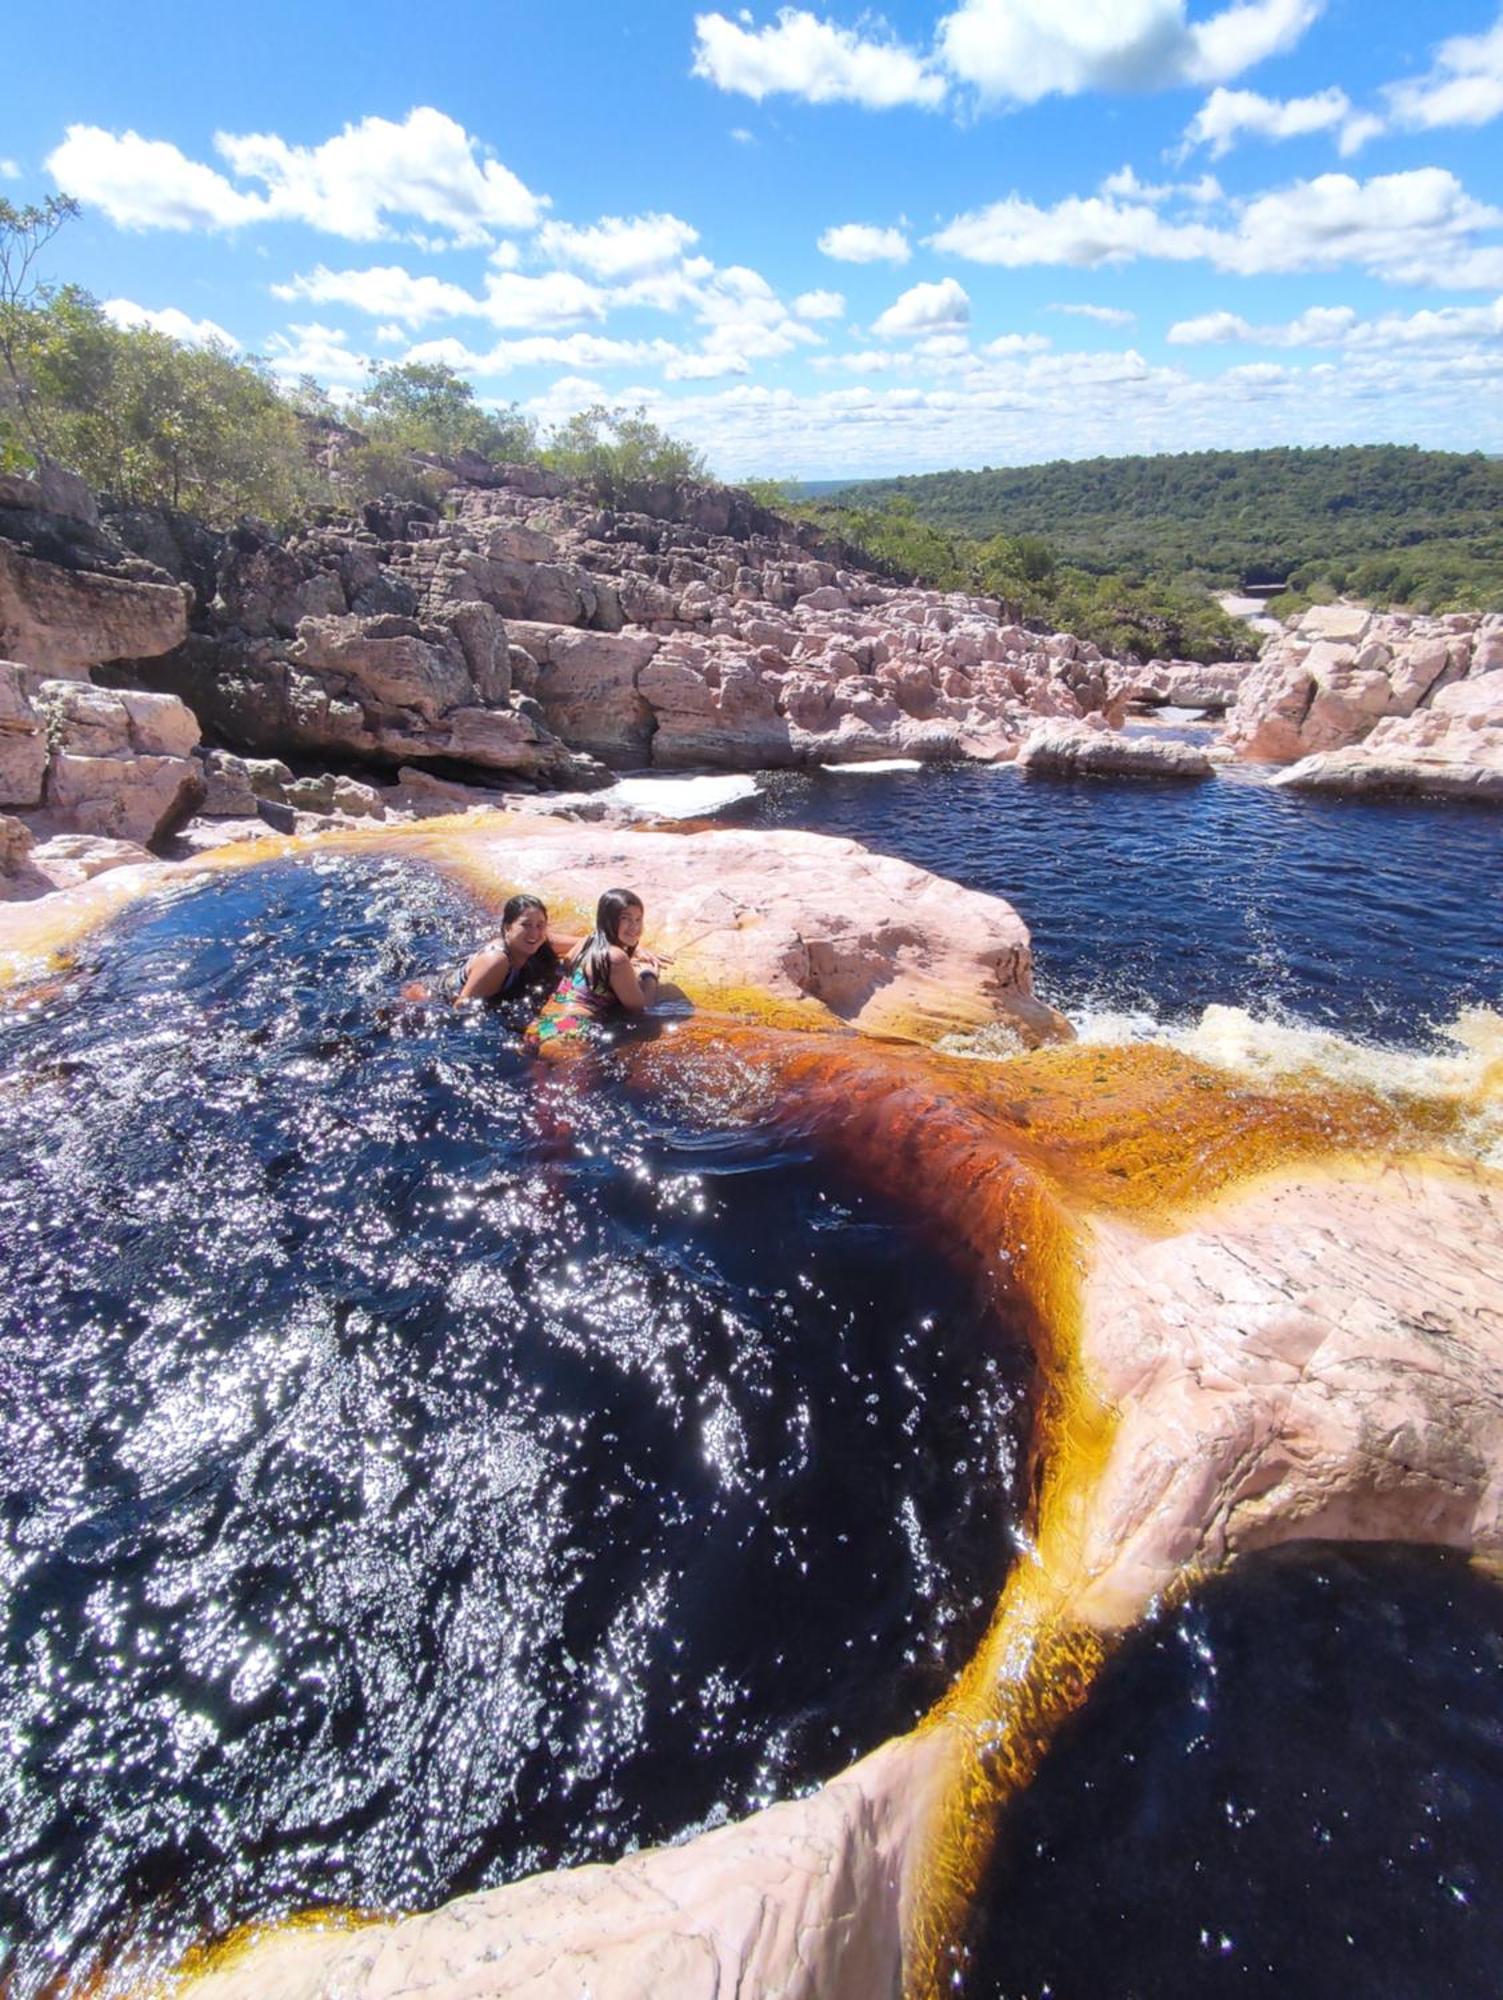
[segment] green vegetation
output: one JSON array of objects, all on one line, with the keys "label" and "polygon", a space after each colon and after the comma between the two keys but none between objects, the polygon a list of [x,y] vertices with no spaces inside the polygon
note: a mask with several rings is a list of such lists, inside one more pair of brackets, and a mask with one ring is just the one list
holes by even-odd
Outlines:
[{"label": "green vegetation", "polygon": [[249,512],[283,525],[322,509],[345,508],[383,493],[436,501],[449,480],[427,460],[473,452],[493,462],[538,462],[589,484],[607,502],[633,482],[705,477],[702,457],[649,422],[643,412],[596,407],[573,418],[545,440],[515,405],[496,411],[481,404],[471,384],[442,364],[407,362],[372,369],[362,395],[340,407],[308,376],[288,390],[263,362],[215,345],[189,346],[148,328],[121,328],[81,287],[46,285],[38,276],[39,259],[77,207],[57,196],[40,207],[17,208],[0,197],[0,470],[26,469],[49,457],[79,474],[116,503],[164,505],[221,525]]},{"label": "green vegetation", "polygon": [[1182,582],[1113,573],[1101,574],[1061,561],[1052,546],[1039,535],[995,533],[983,540],[927,520],[906,492],[874,503],[852,505],[836,500],[797,500],[785,489],[761,481],[753,495],[861,548],[891,570],[933,588],[977,592],[1002,598],[1016,616],[1075,633],[1117,656],[1186,658],[1204,661],[1253,657],[1258,643],[1246,625],[1226,617],[1199,579]]},{"label": "green vegetation", "polygon": [[1120,574],[1144,583],[1170,583],[1180,591],[1287,582],[1305,599],[1347,593],[1379,604],[1404,603],[1421,609],[1494,608],[1503,603],[1503,460],[1399,446],[1356,446],[1101,459],[847,484],[819,500],[860,510],[902,499],[924,524],[982,542],[998,534],[1045,537],[1060,563],[1090,575]]}]

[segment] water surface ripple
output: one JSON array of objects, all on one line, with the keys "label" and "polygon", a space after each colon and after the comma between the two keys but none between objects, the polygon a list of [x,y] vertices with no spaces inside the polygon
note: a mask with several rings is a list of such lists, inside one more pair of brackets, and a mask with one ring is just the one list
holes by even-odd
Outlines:
[{"label": "water surface ripple", "polygon": [[1139,779],[1061,779],[1023,775],[1010,767],[942,766],[904,774],[771,773],[759,797],[723,814],[727,823],[795,827],[846,836],[1012,902],[1031,929],[1039,992],[1073,1016],[1112,1011],[1180,1021],[1214,1002],[1385,1042],[1420,1045],[1465,1005],[1503,1006],[1503,840],[1496,811],[1418,799],[1322,799],[1273,791],[1237,775],[1191,785]]},{"label": "water surface ripple", "polygon": [[319,858],[228,877],[133,911],[93,947],[89,972],[43,1015],[9,1020],[0,1039],[0,1503],[0,1713],[8,1754],[0,1768],[0,1965],[21,1997],[122,1948],[160,1963],[193,1940],[306,1905],[425,1908],[472,1887],[682,1834],[822,1780],[926,1708],[973,1646],[1001,1581],[1013,1495],[1023,1356],[912,1230],[733,1104],[757,1101],[707,1073],[699,1119],[630,1093],[608,1059],[570,1081],[544,1078],[497,1021],[392,1006],[399,981],[457,956],[482,923],[463,897],[420,868]]}]

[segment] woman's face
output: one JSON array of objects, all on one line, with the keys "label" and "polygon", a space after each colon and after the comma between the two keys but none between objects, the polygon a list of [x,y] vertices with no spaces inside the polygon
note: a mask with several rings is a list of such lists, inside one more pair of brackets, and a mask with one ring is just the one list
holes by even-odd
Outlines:
[{"label": "woman's face", "polygon": [[546,938],[548,923],[546,912],[530,908],[523,911],[503,933],[508,955],[517,960],[525,960],[535,954]]},{"label": "woman's face", "polygon": [[617,925],[617,942],[630,953],[640,942],[644,928],[644,912],[640,906],[629,906],[620,914]]}]

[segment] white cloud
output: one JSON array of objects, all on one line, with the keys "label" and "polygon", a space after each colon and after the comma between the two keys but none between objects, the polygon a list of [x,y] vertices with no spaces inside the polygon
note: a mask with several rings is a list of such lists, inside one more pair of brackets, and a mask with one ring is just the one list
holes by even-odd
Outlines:
[{"label": "white cloud", "polygon": [[99,208],[120,227],[173,229],[230,228],[267,218],[269,210],[264,198],[239,191],[214,169],[190,160],[169,142],[146,140],[132,130],[117,136],[96,126],[73,125],[45,164],[62,191]]},{"label": "white cloud", "polygon": [[176,306],[153,311],[123,297],[104,301],[102,311],[114,325],[127,329],[148,328],[188,345],[200,346],[215,344],[234,349],[241,345],[221,325],[207,318],[196,321]]},{"label": "white cloud", "polygon": [[367,370],[367,357],[350,349],[346,333],[315,322],[291,325],[285,333],[273,334],[267,344],[267,356],[272,372],[290,379],[309,374],[331,388],[350,388],[364,384]]},{"label": "white cloud", "polygon": [[1389,86],[1385,93],[1395,123],[1411,129],[1482,125],[1503,113],[1503,14],[1491,29],[1483,33],[1451,37],[1437,48],[1430,71],[1421,78]]},{"label": "white cloud", "polygon": [[545,422],[558,423],[579,412],[600,404],[610,405],[612,398],[603,385],[589,378],[572,375],[558,379],[540,394],[528,400],[524,408]]},{"label": "white cloud", "polygon": [[544,255],[560,263],[581,266],[601,280],[615,282],[645,275],[673,266],[698,240],[698,230],[671,214],[651,213],[629,218],[606,216],[590,228],[549,221],[539,232],[538,243]]},{"label": "white cloud", "polygon": [[1145,258],[1206,262],[1246,276],[1353,265],[1400,282],[1477,287],[1503,283],[1503,246],[1477,246],[1476,233],[1503,225],[1503,214],[1469,197],[1455,176],[1441,168],[1422,168],[1361,182],[1345,174],[1327,174],[1258,197],[1237,208],[1231,227],[1169,217],[1148,206],[1102,197],[1068,197],[1047,210],[1016,195],[954,219],[927,241],[940,252],[1007,267],[1042,264],[1093,268]]},{"label": "white cloud", "polygon": [[0,158],[0,179],[15,180],[21,178],[21,168],[15,160],[8,158]]},{"label": "white cloud", "polygon": [[515,270],[521,263],[521,254],[518,246],[513,240],[503,239],[488,252],[487,261],[494,268],[500,270]]},{"label": "white cloud", "polygon": [[1134,323],[1137,316],[1135,312],[1124,308],[1110,307],[1086,303],[1053,303],[1047,309],[1060,313],[1086,318],[1106,326],[1124,327]]},{"label": "white cloud", "polygon": [[1221,239],[1220,232],[1202,223],[1168,222],[1149,206],[1100,197],[1068,197],[1047,210],[1015,194],[983,209],[957,217],[928,240],[935,249],[983,263],[1017,267],[1036,264],[1088,267],[1125,263],[1144,256],[1187,261],[1212,256]]},{"label": "white cloud", "polygon": [[1036,334],[1009,333],[998,337],[984,345],[981,351],[987,356],[1001,357],[1042,353],[1050,349],[1052,343],[1047,336]]},{"label": "white cloud", "polygon": [[957,80],[974,88],[985,101],[1032,103],[1052,94],[1072,95],[1091,90],[1137,90],[1224,80],[1295,43],[1318,16],[1324,0],[1253,0],[1229,7],[1201,24],[1188,23],[1183,0],[1030,0],[965,0],[938,24],[937,57]]},{"label": "white cloud", "polygon": [[1245,0],[1245,4],[1234,5],[1189,30],[1195,50],[1185,72],[1190,81],[1220,83],[1295,45],[1323,11],[1324,0]]},{"label": "white cloud", "polygon": [[400,266],[382,266],[361,270],[333,271],[320,264],[313,271],[271,286],[275,297],[289,301],[303,299],[320,304],[345,304],[376,317],[414,328],[438,318],[478,315],[483,309],[480,303],[461,286],[427,275],[413,275]]},{"label": "white cloud", "polygon": [[500,328],[547,329],[569,325],[582,320],[604,320],[608,303],[603,292],[571,272],[550,272],[535,277],[506,272],[486,277],[485,298],[479,310]]},{"label": "white cloud", "polygon": [[955,331],[969,324],[972,303],[963,287],[952,277],[934,283],[920,283],[907,290],[876,319],[872,330],[880,337],[897,337]]},{"label": "white cloud", "polygon": [[841,293],[831,290],[814,290],[799,295],[794,301],[794,310],[800,317],[817,320],[839,318],[846,310],[845,298]]},{"label": "white cloud", "polygon": [[1204,345],[1230,342],[1290,348],[1325,347],[1368,349],[1449,345],[1461,342],[1503,342],[1503,300],[1503,296],[1488,305],[1424,310],[1409,315],[1391,314],[1363,322],[1351,307],[1312,307],[1285,324],[1257,326],[1225,309],[1174,324],[1168,331],[1167,340],[1176,345]]},{"label": "white cloud", "polygon": [[731,128],[729,135],[734,142],[744,145],[756,144],[754,133],[745,128]]},{"label": "white cloud", "polygon": [[1174,345],[1205,345],[1235,341],[1250,344],[1285,347],[1336,346],[1343,344],[1357,323],[1357,315],[1351,307],[1311,307],[1295,319],[1282,325],[1256,327],[1242,317],[1223,309],[1172,325],[1165,338]]},{"label": "white cloud", "polygon": [[788,94],[812,103],[852,102],[874,110],[910,104],[933,109],[945,100],[948,85],[923,57],[894,39],[874,40],[798,8],[783,7],[772,24],[759,30],[718,13],[697,15],[693,73],[724,90],[742,93],[758,101],[775,94]]},{"label": "white cloud", "polygon": [[270,211],[354,240],[374,240],[390,233],[387,216],[403,216],[450,231],[461,244],[487,241],[492,230],[534,227],[545,205],[453,119],[431,107],[417,107],[400,123],[368,116],[316,147],[292,146],[274,134],[216,135],[216,149],[239,177],[264,182]]},{"label": "white cloud", "polygon": [[686,380],[709,379],[733,375],[744,375],[750,373],[750,363],[744,353],[722,351],[679,355],[665,365],[664,374],[667,380]]},{"label": "white cloud", "polygon": [[1202,208],[1225,201],[1224,190],[1215,176],[1207,173],[1190,183],[1145,183],[1129,164],[1106,176],[1099,191],[1109,197],[1158,206],[1178,198]]},{"label": "white cloud", "polygon": [[265,220],[297,220],[350,240],[373,241],[396,234],[389,218],[404,218],[444,230],[455,245],[487,242],[493,230],[535,227],[546,204],[452,119],[432,107],[418,107],[401,122],[368,116],[316,147],[294,146],[274,134],[216,134],[215,148],[237,178],[260,183],[264,192],[247,193],[214,169],[189,159],[171,143],[75,124],[46,164],[63,190],[97,206],[123,227],[228,228]]},{"label": "white cloud", "polygon": [[552,364],[580,370],[639,365],[674,360],[681,351],[666,341],[624,341],[585,331],[566,335],[537,335],[500,341],[487,350],[476,351],[453,337],[422,342],[411,346],[403,358],[408,361],[437,362],[461,372],[485,378],[506,374],[518,368]]},{"label": "white cloud", "polygon": [[1249,91],[1215,89],[1185,131],[1182,152],[1208,145],[1214,158],[1222,158],[1244,137],[1281,140],[1334,130],[1343,157],[1351,155],[1384,128],[1382,119],[1355,111],[1345,91],[1335,86],[1309,96],[1280,101]]},{"label": "white cloud", "polygon": [[827,228],[818,240],[818,248],[827,256],[839,261],[861,263],[888,261],[899,264],[906,263],[911,255],[909,244],[902,231],[896,228],[850,223]]}]

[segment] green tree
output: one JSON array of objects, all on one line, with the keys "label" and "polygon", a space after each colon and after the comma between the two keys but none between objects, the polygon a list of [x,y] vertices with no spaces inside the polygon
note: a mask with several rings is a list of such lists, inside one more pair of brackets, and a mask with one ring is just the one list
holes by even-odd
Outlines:
[{"label": "green tree", "polygon": [[578,413],[553,431],[542,462],[565,476],[589,484],[604,502],[613,502],[629,486],[645,482],[664,483],[708,478],[708,468],[702,455],[692,447],[675,439],[650,421],[641,407],[626,410],[597,405]]},{"label": "green tree", "polygon": [[0,197],[0,465],[14,467],[30,464],[46,451],[46,413],[33,378],[31,331],[35,312],[53,296],[53,288],[42,281],[38,266],[44,250],[66,222],[79,214],[79,205],[70,197],[53,195],[42,204],[19,207]]},{"label": "green tree", "polygon": [[352,416],[375,442],[444,456],[472,450],[494,462],[528,461],[537,458],[536,426],[513,405],[500,412],[488,410],[478,401],[473,385],[444,363],[413,361],[372,368],[370,381]]}]

